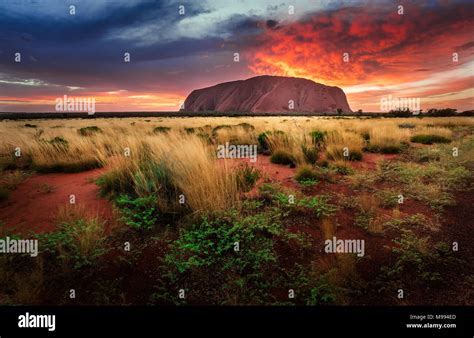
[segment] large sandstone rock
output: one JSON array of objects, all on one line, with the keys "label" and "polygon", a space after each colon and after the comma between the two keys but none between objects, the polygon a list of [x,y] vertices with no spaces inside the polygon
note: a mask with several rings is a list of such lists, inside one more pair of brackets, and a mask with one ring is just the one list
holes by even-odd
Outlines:
[{"label": "large sandstone rock", "polygon": [[[275,76],[258,76],[245,80],[241,80],[223,83],[210,87],[192,91],[185,101],[183,110],[192,112],[205,111],[233,112],[336,112],[339,107],[345,113],[352,112],[349,106],[344,91],[338,87],[326,86],[307,79]],[[293,109],[291,109],[291,101],[293,101]]]}]

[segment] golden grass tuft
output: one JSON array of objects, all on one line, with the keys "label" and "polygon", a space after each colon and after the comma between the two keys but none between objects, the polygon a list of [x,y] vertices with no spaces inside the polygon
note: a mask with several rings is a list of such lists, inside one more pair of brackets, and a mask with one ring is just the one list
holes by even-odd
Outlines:
[{"label": "golden grass tuft", "polygon": [[363,148],[365,144],[363,138],[358,134],[353,132],[339,131],[334,131],[327,134],[326,139],[326,150],[328,159],[333,160],[356,160],[362,158],[362,154]]}]

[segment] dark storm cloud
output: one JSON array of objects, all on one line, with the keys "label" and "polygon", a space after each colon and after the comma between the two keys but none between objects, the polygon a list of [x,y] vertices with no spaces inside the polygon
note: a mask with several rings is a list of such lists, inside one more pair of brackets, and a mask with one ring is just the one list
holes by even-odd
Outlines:
[{"label": "dark storm cloud", "polygon": [[[0,73],[24,79],[40,79],[48,84],[69,86],[101,88],[105,90],[118,87],[127,89],[142,90],[149,88],[149,82],[156,83],[169,80],[171,71],[178,69],[185,69],[191,72],[193,62],[198,69],[200,62],[199,55],[203,53],[217,53],[221,51],[224,38],[204,35],[198,38],[174,37],[173,27],[181,20],[205,13],[207,9],[194,2],[186,4],[186,16],[178,16],[178,4],[164,1],[138,2],[132,6],[117,2],[105,2],[106,6],[86,15],[81,15],[81,8],[78,4],[76,16],[69,15],[67,6],[55,4],[49,16],[40,15],[33,10],[23,15],[8,10],[8,4],[0,4]],[[223,35],[248,35],[257,33],[257,20],[241,15],[236,15],[216,27]],[[52,86],[42,88],[34,87],[29,88],[12,83],[8,92],[17,91],[27,94],[32,91],[48,93],[58,89]],[[13,62],[16,51],[22,54],[22,64]],[[123,58],[125,52],[131,53],[131,63],[125,64]],[[164,30],[164,37],[157,37],[153,34]],[[6,88],[2,88],[2,94],[8,93]]]}]

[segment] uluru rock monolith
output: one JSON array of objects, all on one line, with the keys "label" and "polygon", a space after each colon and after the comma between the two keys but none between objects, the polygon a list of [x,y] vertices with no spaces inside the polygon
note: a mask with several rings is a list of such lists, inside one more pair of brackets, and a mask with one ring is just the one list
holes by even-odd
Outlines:
[{"label": "uluru rock monolith", "polygon": [[344,113],[352,113],[345,94],[341,88],[333,86],[328,86],[303,78],[275,76],[256,76],[248,79],[222,83],[213,86],[192,91],[185,100],[183,111],[194,112],[210,111],[223,112],[310,112],[316,113],[335,112],[339,109]]}]

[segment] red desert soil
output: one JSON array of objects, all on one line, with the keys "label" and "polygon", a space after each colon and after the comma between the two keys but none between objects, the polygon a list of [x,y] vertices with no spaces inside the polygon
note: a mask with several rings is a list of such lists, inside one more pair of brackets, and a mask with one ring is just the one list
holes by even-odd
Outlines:
[{"label": "red desert soil", "polygon": [[6,201],[0,204],[0,220],[5,223],[8,227],[14,228],[15,232],[26,233],[31,231],[39,233],[53,231],[55,228],[55,218],[58,208],[69,205],[69,196],[74,193],[77,205],[83,205],[91,214],[98,215],[107,220],[113,220],[112,206],[108,200],[98,197],[98,186],[92,181],[102,173],[104,169],[96,169],[94,170],[77,173],[63,173],[45,174],[41,175],[35,174],[29,177],[14,190]]},{"label": "red desert soil", "polygon": [[363,156],[362,161],[358,161],[350,162],[352,167],[355,169],[361,169],[374,170],[377,168],[377,164],[379,161],[386,160],[392,160],[397,158],[399,156],[396,154],[388,154],[368,153],[364,153]]}]

